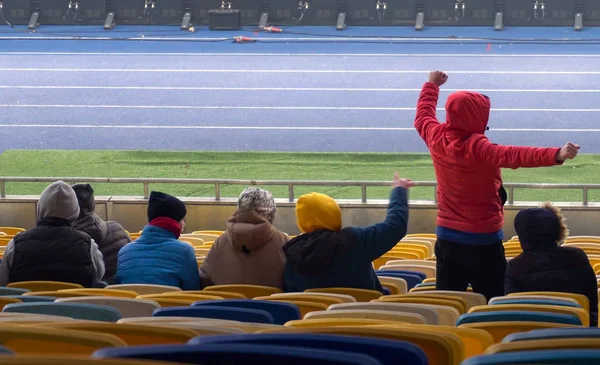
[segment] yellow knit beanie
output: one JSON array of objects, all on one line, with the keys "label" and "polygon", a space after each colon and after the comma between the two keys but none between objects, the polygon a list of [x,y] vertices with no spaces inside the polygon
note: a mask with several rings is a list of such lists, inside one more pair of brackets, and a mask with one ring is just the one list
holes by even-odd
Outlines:
[{"label": "yellow knit beanie", "polygon": [[324,229],[332,231],[340,231],[342,226],[341,212],[340,208],[334,199],[326,195],[318,193],[310,193],[301,196],[298,200],[296,206],[296,210],[297,224],[302,233],[309,233],[317,230]]}]

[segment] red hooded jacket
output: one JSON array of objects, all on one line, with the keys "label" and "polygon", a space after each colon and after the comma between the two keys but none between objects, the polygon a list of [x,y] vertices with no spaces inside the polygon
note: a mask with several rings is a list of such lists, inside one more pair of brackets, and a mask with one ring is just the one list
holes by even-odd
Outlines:
[{"label": "red hooded jacket", "polygon": [[559,148],[546,148],[503,146],[491,143],[484,134],[487,126],[490,112],[490,100],[483,95],[471,92],[457,92],[449,96],[446,105],[446,123],[439,123],[435,116],[440,87],[428,81],[423,87],[418,103],[415,122],[415,128],[428,147],[433,160],[438,186],[437,192],[438,206],[437,225],[443,227],[469,233],[494,233],[503,228],[503,206],[498,192],[502,182],[500,168],[542,167],[560,164],[556,159]]}]

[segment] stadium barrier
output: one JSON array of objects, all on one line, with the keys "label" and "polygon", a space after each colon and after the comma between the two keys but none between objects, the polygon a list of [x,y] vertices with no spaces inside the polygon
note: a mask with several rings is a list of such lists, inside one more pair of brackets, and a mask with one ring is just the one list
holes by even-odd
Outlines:
[{"label": "stadium barrier", "polygon": [[[30,228],[36,225],[36,206],[39,196],[20,196],[10,195],[6,185],[10,183],[41,183],[48,184],[57,180],[62,180],[71,184],[79,182],[94,184],[138,184],[143,186],[143,196],[97,196],[97,213],[105,219],[118,221],[128,230],[132,232],[139,231],[146,223],[147,198],[153,185],[162,184],[214,185],[214,195],[206,197],[194,197],[182,198],[188,207],[187,230],[224,229],[227,220],[236,207],[237,197],[224,197],[221,191],[223,186],[231,185],[240,186],[239,191],[248,186],[259,186],[267,188],[275,186],[286,186],[288,191],[287,198],[277,200],[278,210],[275,225],[280,229],[290,234],[298,234],[295,221],[294,202],[297,197],[296,189],[300,187],[309,187],[318,192],[320,187],[360,187],[360,194],[354,199],[337,200],[342,208],[344,225],[367,225],[385,219],[387,200],[370,199],[368,193],[370,188],[390,187],[390,183],[381,181],[321,181],[259,180],[196,179],[91,178],[54,178],[0,177],[0,226],[13,226]],[[590,190],[600,190],[600,184],[543,184],[507,183],[508,199],[505,209],[506,220],[505,229],[507,237],[514,236],[513,219],[520,209],[537,206],[539,202],[516,201],[515,194],[522,189],[539,189],[580,190],[582,199],[572,202],[563,202],[556,204],[563,208],[572,234],[583,235],[598,235],[597,224],[600,219],[600,203],[594,202],[589,198]],[[411,201],[409,227],[409,233],[435,232],[436,207],[435,196],[436,182],[416,182],[417,187],[432,187],[431,200]]]}]

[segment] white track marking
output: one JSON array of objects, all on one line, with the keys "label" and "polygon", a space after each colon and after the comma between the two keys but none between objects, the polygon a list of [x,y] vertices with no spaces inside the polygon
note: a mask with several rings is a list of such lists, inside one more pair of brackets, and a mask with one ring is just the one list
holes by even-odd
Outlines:
[{"label": "white track marking", "polygon": [[[316,91],[369,92],[420,92],[421,88],[351,88],[295,87],[189,87],[167,86],[82,86],[84,85],[70,86],[36,85],[17,85],[13,86],[7,85],[0,85],[0,89],[37,89],[44,90],[46,89],[59,90],[63,89],[68,90],[154,90],[177,91],[311,91]],[[506,92],[517,93],[521,92],[526,93],[600,93],[600,89],[480,89],[476,88],[448,89],[444,88],[440,92],[454,92],[468,89],[477,92]]]},{"label": "white track marking", "polygon": [[[288,126],[197,126],[193,125],[189,126],[173,125],[110,125],[72,124],[74,125],[66,124],[0,124],[0,128],[37,128],[60,129],[70,128],[75,129],[134,129],[138,130],[145,129],[193,130],[296,130],[319,131],[325,130],[334,131],[415,131],[415,128],[377,127],[334,127],[320,126],[310,127]],[[595,133],[600,132],[600,129],[554,129],[542,128],[538,129],[534,128],[498,128],[490,131],[497,132],[542,132]]]},{"label": "white track marking", "polygon": [[[43,108],[96,109],[170,109],[191,110],[195,109],[234,110],[357,110],[380,111],[416,111],[415,107],[358,107],[342,106],[338,107],[332,106],[234,106],[211,106],[177,105],[92,105],[86,104],[80,105],[58,104],[50,104],[46,105],[36,104],[0,104],[0,107],[21,108]],[[491,111],[500,112],[565,112],[569,113],[578,112],[600,112],[600,109],[590,109],[534,108],[492,108]],[[436,110],[443,111],[443,107]]]}]

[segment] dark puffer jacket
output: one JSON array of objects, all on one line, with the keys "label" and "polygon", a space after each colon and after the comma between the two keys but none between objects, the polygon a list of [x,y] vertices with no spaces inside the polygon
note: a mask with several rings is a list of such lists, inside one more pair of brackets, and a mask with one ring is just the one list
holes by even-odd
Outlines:
[{"label": "dark puffer jacket", "polygon": [[121,248],[131,241],[130,237],[120,224],[116,222],[110,221],[104,222],[102,218],[95,213],[95,200],[93,190],[89,184],[78,184],[73,186],[77,196],[80,209],[80,213],[78,218],[74,223],[74,228],[91,236],[98,245],[103,257],[105,268],[105,274],[103,281],[113,285],[117,268],[118,254]]}]

